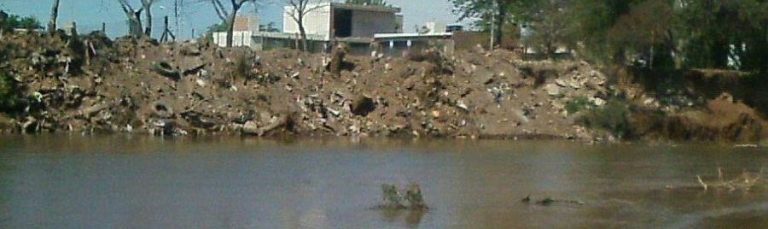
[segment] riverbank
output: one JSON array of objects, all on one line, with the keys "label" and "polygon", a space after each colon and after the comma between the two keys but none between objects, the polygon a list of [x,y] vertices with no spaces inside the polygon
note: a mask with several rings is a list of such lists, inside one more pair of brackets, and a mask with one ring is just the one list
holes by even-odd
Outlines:
[{"label": "riverbank", "polygon": [[[642,97],[627,97],[629,87],[603,73],[598,66],[579,60],[549,61],[526,61],[516,52],[503,50],[489,51],[478,48],[448,56],[433,50],[391,58],[379,56],[348,56],[342,59],[330,58],[336,55],[310,54],[289,50],[257,52],[241,48],[219,48],[205,42],[173,43],[161,44],[151,40],[118,39],[114,41],[95,33],[85,36],[18,34],[6,34],[0,42],[2,61],[0,66],[13,100],[0,115],[0,131],[14,133],[69,132],[83,134],[106,133],[128,133],[170,136],[186,135],[305,136],[354,136],[454,138],[565,139],[592,141],[673,137],[685,140],[699,131],[723,132],[720,127],[698,128],[697,123],[711,123],[705,119],[669,119],[692,108],[710,110],[701,115],[714,113],[713,119],[718,119],[718,113],[704,106],[691,106],[666,112],[671,105]],[[721,138],[726,141],[751,142],[764,136],[765,123],[760,114],[746,108],[732,111],[726,106],[721,113],[737,117],[721,125],[734,133]],[[721,135],[711,134],[697,139]]]},{"label": "riverbank", "polygon": [[10,61],[5,68],[18,82],[22,98],[28,98],[21,111],[6,117],[3,125],[6,131],[31,133],[40,132],[65,132],[106,133],[125,132],[170,135],[238,134],[264,136],[287,134],[306,136],[384,136],[473,138],[486,137],[540,137],[583,139],[594,137],[591,132],[577,125],[564,108],[566,99],[575,96],[586,96],[599,106],[609,94],[604,75],[585,62],[529,62],[508,51],[488,52],[480,49],[448,57],[436,52],[427,52],[399,58],[363,57],[346,57],[340,74],[334,74],[326,68],[331,59],[321,54],[306,54],[290,50],[255,53],[245,49],[223,49],[204,43],[158,44],[148,40],[119,40],[112,42],[96,35],[79,38],[92,56],[71,54],[67,45],[71,40],[65,36],[51,38],[34,35],[10,35],[3,42]]}]

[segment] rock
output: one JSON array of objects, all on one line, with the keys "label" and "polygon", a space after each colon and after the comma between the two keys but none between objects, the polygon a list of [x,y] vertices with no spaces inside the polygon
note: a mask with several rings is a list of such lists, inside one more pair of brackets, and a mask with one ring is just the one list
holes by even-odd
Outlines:
[{"label": "rock", "polygon": [[456,107],[457,107],[461,109],[466,112],[469,112],[470,111],[468,106],[465,104],[463,100],[459,100],[458,102],[457,100]]},{"label": "rock", "polygon": [[547,84],[545,87],[545,91],[551,96],[560,96],[561,94],[561,87],[557,85],[553,84]]},{"label": "rock", "polygon": [[373,99],[367,96],[359,96],[355,99],[354,99],[350,105],[350,109],[351,111],[354,115],[363,116],[367,116],[368,114],[376,109],[376,104],[375,104]]},{"label": "rock", "polygon": [[182,113],[181,112],[181,116],[194,127],[205,129],[211,129],[215,127],[216,123],[211,120],[200,112],[192,111],[187,111]]},{"label": "rock", "polygon": [[206,86],[206,82],[205,81],[201,79],[198,79],[195,81],[197,85],[201,87],[205,87]]},{"label": "rock", "polygon": [[567,86],[564,80],[562,79],[555,79],[555,84],[561,87],[567,87]]},{"label": "rock", "polygon": [[326,108],[326,109],[329,113],[335,117],[339,117],[341,114],[341,112],[330,108]]},{"label": "rock", "polygon": [[182,48],[180,53],[185,56],[200,56],[201,54],[201,52],[197,45],[193,43],[192,44],[186,45]]},{"label": "rock", "polygon": [[80,115],[86,117],[84,118],[89,118],[93,116],[102,110],[107,109],[105,108],[110,107],[105,103],[100,103],[81,110],[79,112]]},{"label": "rock", "polygon": [[439,118],[441,116],[441,112],[437,110],[433,110],[432,113],[432,117],[435,118]]},{"label": "rock", "polygon": [[569,85],[571,88],[576,89],[581,89],[583,84],[576,80],[570,80]]},{"label": "rock", "polygon": [[606,101],[600,98],[595,97],[592,99],[594,104],[599,107],[601,107],[607,103]]},{"label": "rock", "polygon": [[259,127],[257,123],[253,121],[248,121],[244,123],[241,130],[243,134],[252,135],[258,135],[259,131]]},{"label": "rock", "polygon": [[280,117],[273,117],[271,121],[268,125],[261,127],[257,127],[254,122],[250,121],[245,124],[241,130],[242,134],[247,135],[264,136],[274,132],[280,129],[284,129],[288,131],[293,131],[293,119],[288,116],[284,116]]}]

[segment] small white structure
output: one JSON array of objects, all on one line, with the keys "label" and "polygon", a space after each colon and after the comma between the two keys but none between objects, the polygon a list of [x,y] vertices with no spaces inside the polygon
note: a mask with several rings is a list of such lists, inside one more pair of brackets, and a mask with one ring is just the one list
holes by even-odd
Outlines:
[{"label": "small white structure", "polygon": [[[255,34],[259,32],[259,18],[255,16],[237,16],[235,20],[233,32],[233,42],[232,46],[235,47],[243,46],[252,47],[255,45],[252,38]],[[226,42],[227,32],[216,32],[212,34],[214,43],[221,47],[226,47]]]},{"label": "small white structure", "polygon": [[441,22],[427,22],[424,27],[427,29],[427,33],[429,34],[444,33],[446,32],[446,24]]},{"label": "small white structure", "polygon": [[[233,31],[233,38],[232,47],[238,47],[242,46],[251,47],[254,45],[252,37],[253,37],[254,32],[250,31]],[[220,47],[226,47],[226,42],[227,32],[217,32],[212,34],[214,44],[216,44]]]}]

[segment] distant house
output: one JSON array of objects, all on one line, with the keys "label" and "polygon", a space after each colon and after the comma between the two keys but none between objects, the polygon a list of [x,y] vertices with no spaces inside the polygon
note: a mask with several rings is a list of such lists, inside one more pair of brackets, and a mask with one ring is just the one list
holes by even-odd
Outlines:
[{"label": "distant house", "polygon": [[445,24],[436,22],[428,22],[415,33],[379,33],[374,35],[374,43],[377,43],[376,47],[379,47],[377,51],[389,56],[396,56],[401,54],[406,51],[416,51],[429,48],[441,48],[443,52],[450,53],[454,50],[453,33],[448,31],[448,28]]},{"label": "distant house", "polygon": [[[385,55],[401,55],[403,51],[432,47],[444,47],[452,50],[452,33],[446,30],[462,30],[454,25],[449,27],[443,23],[431,22],[418,29],[417,33],[403,33],[403,17],[400,13],[401,9],[397,7],[350,4],[331,2],[324,2],[306,7],[311,10],[305,16],[304,23],[308,44],[308,50],[312,52],[327,52],[335,42],[346,43],[350,48],[351,54],[370,54],[372,50]],[[259,31],[257,19],[250,21],[238,18],[235,24],[234,46],[247,46],[257,50],[267,50],[281,48],[295,48],[299,46],[300,40],[299,26],[292,16],[298,12],[291,6],[285,6],[283,10],[283,32],[265,31]],[[225,46],[226,33],[216,33],[213,41],[220,46]]]},{"label": "distant house", "polygon": [[[312,10],[306,14],[304,25],[307,34],[309,51],[319,52],[328,49],[331,43],[335,41],[348,43],[353,50],[367,49],[376,33],[399,33],[403,31],[403,18],[400,14],[401,9],[396,7],[363,5],[328,2],[307,6]],[[283,14],[283,32],[259,32],[254,35],[254,48],[263,50],[284,47],[296,47],[299,39],[299,27],[292,16],[298,12],[291,6],[285,6]]]}]

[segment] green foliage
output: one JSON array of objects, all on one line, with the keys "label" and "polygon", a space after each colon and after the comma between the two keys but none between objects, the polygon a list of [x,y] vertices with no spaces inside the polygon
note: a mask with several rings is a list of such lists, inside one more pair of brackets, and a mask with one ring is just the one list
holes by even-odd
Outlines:
[{"label": "green foliage", "polygon": [[489,26],[493,20],[495,23],[495,40],[500,41],[503,36],[503,28],[512,21],[515,15],[522,15],[521,11],[525,2],[533,0],[451,0],[451,2],[454,6],[453,11],[454,14],[458,15],[460,20],[469,19],[481,19],[474,24],[482,26]]},{"label": "green foliage", "polygon": [[642,63],[644,67],[665,69],[698,68],[730,68],[751,71],[768,71],[768,26],[768,2],[761,0],[723,1],[704,0],[700,1],[636,0],[611,0],[607,1],[589,0],[575,0],[568,9],[573,26],[572,36],[576,41],[583,42],[583,53],[597,61],[618,64]]},{"label": "green foliage", "polygon": [[0,29],[4,30],[23,29],[39,29],[43,28],[39,21],[33,17],[21,17],[17,15],[9,14],[5,13],[4,11],[0,11]]},{"label": "green foliage", "polygon": [[0,112],[10,112],[14,110],[18,105],[19,99],[17,94],[18,88],[16,81],[9,76],[3,73],[0,73]]},{"label": "green foliage", "polygon": [[565,108],[568,113],[568,114],[572,114],[576,113],[580,111],[588,110],[592,110],[595,106],[592,102],[590,102],[588,98],[583,96],[579,96],[571,100],[566,103]]},{"label": "green foliage", "polygon": [[630,126],[628,118],[630,113],[629,107],[627,106],[626,102],[618,99],[611,99],[607,104],[602,107],[594,109],[579,120],[587,127],[603,129],[610,132],[617,137],[622,138],[629,134]]},{"label": "green foliage", "polygon": [[377,6],[389,6],[389,4],[385,1],[387,0],[346,0],[345,3],[348,4],[366,5]]},{"label": "green foliage", "polygon": [[234,67],[232,72],[232,76],[237,78],[250,79],[252,76],[253,62],[253,56],[248,53],[243,53],[236,56],[234,62]]},{"label": "green foliage", "polygon": [[563,46],[571,47],[575,45],[568,33],[573,25],[569,22],[569,18],[566,10],[569,5],[569,0],[550,0],[546,1],[531,1],[526,4],[525,8],[531,10],[527,10],[519,16],[524,19],[533,33],[524,39],[525,46],[534,48],[540,52],[550,57],[554,54],[558,47]]}]

